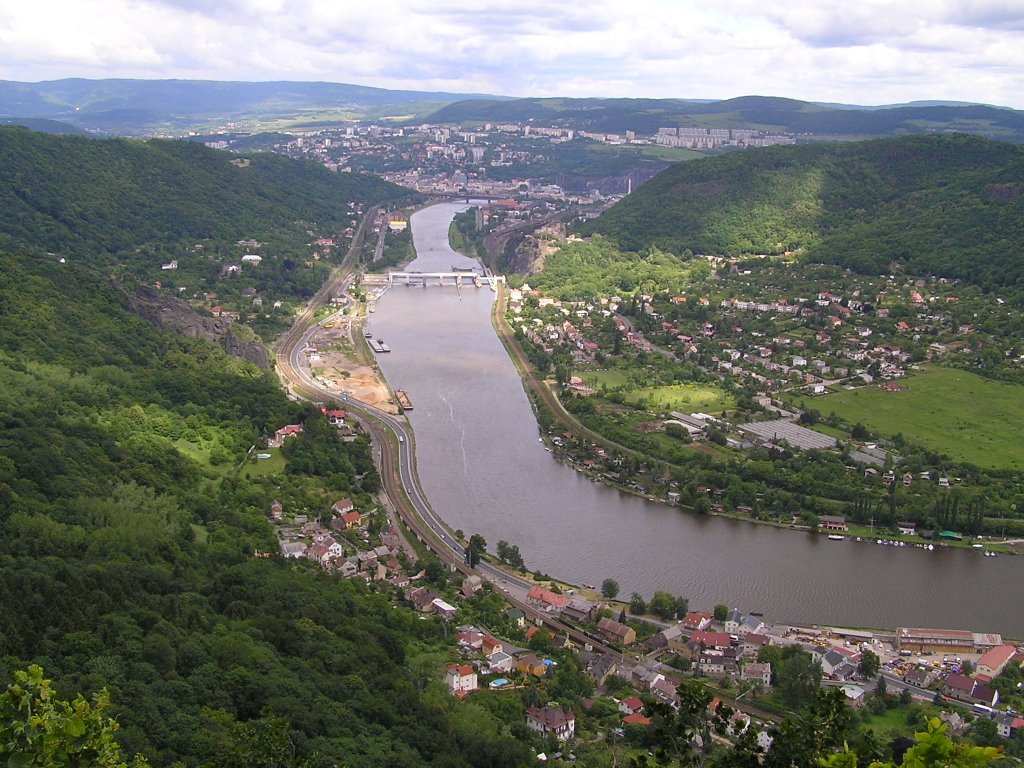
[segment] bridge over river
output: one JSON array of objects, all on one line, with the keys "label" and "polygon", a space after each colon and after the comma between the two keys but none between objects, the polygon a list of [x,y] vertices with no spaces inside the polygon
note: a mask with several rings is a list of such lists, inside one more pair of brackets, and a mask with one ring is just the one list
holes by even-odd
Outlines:
[{"label": "bridge over river", "polygon": [[363,282],[368,285],[415,285],[425,287],[429,285],[446,286],[454,286],[473,285],[478,288],[486,285],[493,291],[497,291],[497,284],[505,282],[505,277],[482,274],[475,270],[468,269],[445,272],[428,272],[412,271],[402,272],[390,271],[385,275],[368,274],[363,277]]}]

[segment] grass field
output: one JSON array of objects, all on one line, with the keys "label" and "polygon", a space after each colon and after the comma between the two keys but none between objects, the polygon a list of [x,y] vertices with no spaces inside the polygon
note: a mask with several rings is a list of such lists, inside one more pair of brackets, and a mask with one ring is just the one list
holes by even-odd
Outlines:
[{"label": "grass field", "polygon": [[1024,386],[993,381],[965,371],[939,367],[929,367],[901,382],[906,391],[888,392],[872,386],[829,394],[815,400],[815,406],[822,414],[832,411],[849,424],[862,423],[875,434],[890,435],[901,433],[909,440],[956,460],[994,469],[1024,469],[1024,446],[1020,438],[1020,426],[1024,418]]},{"label": "grass field", "polygon": [[698,384],[677,385],[639,388],[624,393],[625,401],[629,404],[654,410],[718,413],[733,406],[735,401],[721,389],[716,387]]},{"label": "grass field", "polygon": [[[247,460],[244,465],[240,473],[243,478],[248,478],[266,475],[284,473],[285,459],[280,449],[269,449],[260,449],[258,453],[270,453],[271,457],[268,459]],[[253,455],[258,452],[254,451]]]},{"label": "grass field", "polygon": [[718,413],[735,405],[734,400],[718,387],[700,384],[669,385],[653,387],[630,387],[630,382],[625,373],[616,369],[582,373],[581,377],[586,384],[598,390],[605,386],[608,390],[619,390],[625,402],[632,406],[653,410]]}]

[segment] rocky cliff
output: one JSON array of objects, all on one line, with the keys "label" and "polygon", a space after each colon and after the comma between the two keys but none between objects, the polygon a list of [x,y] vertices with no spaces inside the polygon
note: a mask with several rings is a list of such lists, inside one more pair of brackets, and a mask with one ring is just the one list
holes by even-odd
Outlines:
[{"label": "rocky cliff", "polygon": [[244,359],[262,368],[270,368],[267,352],[260,340],[247,328],[236,325],[228,318],[203,317],[196,313],[188,303],[178,298],[162,295],[155,289],[149,286],[139,286],[134,296],[129,296],[129,306],[131,310],[157,327],[173,330],[187,336],[202,338],[219,343],[228,354]]}]

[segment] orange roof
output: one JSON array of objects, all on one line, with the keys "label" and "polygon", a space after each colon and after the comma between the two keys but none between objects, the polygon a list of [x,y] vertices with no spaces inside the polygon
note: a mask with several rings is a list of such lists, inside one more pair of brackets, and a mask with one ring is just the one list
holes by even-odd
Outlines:
[{"label": "orange roof", "polygon": [[634,713],[624,717],[622,721],[624,724],[639,725],[651,725],[651,719],[639,714]]}]

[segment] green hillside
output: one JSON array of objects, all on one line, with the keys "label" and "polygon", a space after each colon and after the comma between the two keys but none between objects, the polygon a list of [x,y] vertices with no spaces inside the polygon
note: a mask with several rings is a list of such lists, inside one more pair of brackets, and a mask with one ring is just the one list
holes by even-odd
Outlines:
[{"label": "green hillside", "polygon": [[455,124],[512,121],[535,121],[541,125],[559,125],[571,128],[622,133],[629,129],[641,134],[652,134],[662,127],[745,128],[827,137],[875,137],[922,133],[960,131],[1011,141],[1024,141],[1024,112],[983,105],[908,105],[878,108],[836,108],[792,99],[758,96],[745,96],[726,100],[706,101],[678,99],[569,98],[531,98],[508,100],[471,99],[448,104],[429,116],[429,121]]},{"label": "green hillside", "polygon": [[346,209],[348,202],[395,201],[411,198],[413,193],[368,175],[333,173],[314,163],[304,163],[269,154],[254,154],[245,165],[238,157],[185,141],[94,140],[78,137],[45,135],[14,127],[2,127],[0,137],[0,232],[58,254],[78,257],[125,251],[148,243],[209,238],[231,241],[277,230],[302,232],[310,222],[326,226],[349,219]]},{"label": "green hillside", "polygon": [[[275,158],[257,158],[249,169],[235,169],[219,154],[188,145],[60,140],[13,130],[3,132],[5,184],[0,213],[6,232],[0,240],[0,678],[6,685],[13,671],[38,662],[65,698],[109,689],[124,752],[144,754],[154,766],[370,766],[383,765],[510,766],[524,763],[528,754],[502,721],[479,707],[458,707],[440,683],[449,643],[439,623],[396,608],[388,590],[372,591],[362,582],[329,578],[310,562],[259,556],[279,547],[266,516],[272,500],[315,517],[339,498],[351,498],[362,510],[371,510],[379,484],[366,435],[343,443],[317,410],[288,400],[273,375],[227,355],[214,344],[158,330],[129,311],[128,289],[110,281],[98,255],[152,239],[242,233],[268,216],[283,227],[309,207],[319,216],[346,198],[341,185],[354,184],[364,200],[395,189],[370,180],[336,178],[311,167]],[[306,424],[279,453],[282,471],[251,477],[238,470],[253,445],[285,423]],[[53,247],[69,255],[63,261],[46,252]]]},{"label": "green hillside", "polygon": [[777,147],[676,164],[599,217],[582,225],[582,234],[600,233],[615,238],[626,249],[639,250],[651,245],[668,250],[734,255],[801,251],[811,259],[870,273],[886,272],[895,261],[909,271],[965,279],[987,287],[1024,285],[1024,152],[1020,147],[965,135],[935,137],[906,137],[826,146],[816,145]]}]

